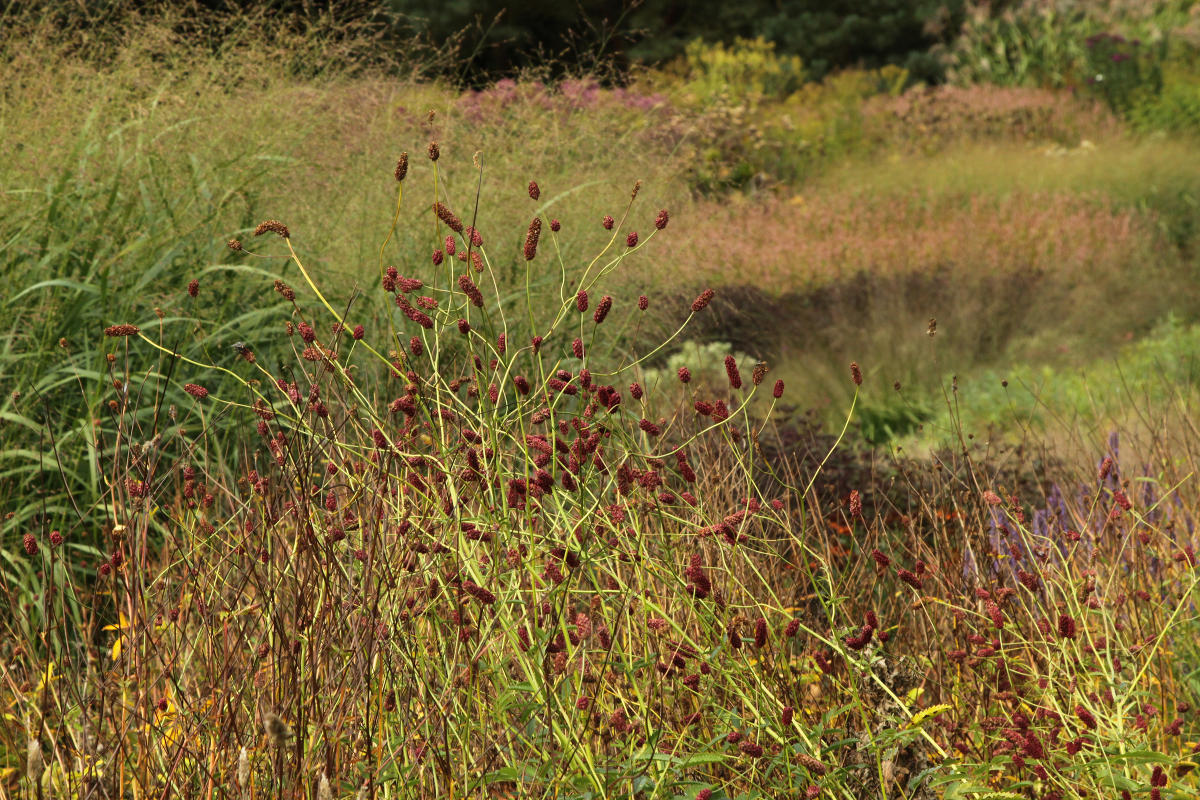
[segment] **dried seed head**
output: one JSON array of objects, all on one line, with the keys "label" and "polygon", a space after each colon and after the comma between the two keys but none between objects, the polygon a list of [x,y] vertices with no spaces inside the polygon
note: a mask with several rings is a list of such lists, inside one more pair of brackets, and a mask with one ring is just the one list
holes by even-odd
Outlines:
[{"label": "dried seed head", "polygon": [[528,188],[528,194],[532,200],[537,201],[540,196],[540,189],[538,185],[535,181],[530,181]]},{"label": "dried seed head", "polygon": [[27,750],[26,774],[31,785],[38,785],[44,768],[44,761],[42,749],[39,739],[35,738],[29,739]]},{"label": "dried seed head", "polygon": [[184,384],[184,391],[198,399],[205,399],[208,395],[208,389],[199,385],[191,383]]},{"label": "dried seed head", "polygon": [[254,231],[254,236],[260,236],[266,233],[273,232],[286,239],[290,237],[290,232],[286,225],[277,220],[269,219],[259,224]]},{"label": "dried seed head", "polygon": [[318,780],[317,791],[317,800],[332,800],[332,790],[326,773],[323,770]]},{"label": "dried seed head", "polygon": [[852,380],[855,386],[861,386],[863,378],[861,370],[857,362],[852,362],[850,366],[850,371]]},{"label": "dried seed head", "polygon": [[227,245],[232,251],[239,252],[243,250],[243,246],[240,240],[232,239],[227,242]]},{"label": "dried seed head", "polygon": [[427,154],[430,160],[436,162],[440,156],[440,147],[436,141],[431,141],[428,146],[427,150]]},{"label": "dried seed head", "polygon": [[237,782],[239,787],[244,788],[248,785],[250,776],[250,763],[248,753],[244,745],[240,749],[237,765]]},{"label": "dried seed head", "polygon": [[540,236],[542,224],[540,217],[535,217],[530,223],[524,245],[524,256],[526,261],[532,261],[536,255],[537,246]]},{"label": "dried seed head", "polygon": [[768,371],[768,367],[766,363],[761,360],[754,365],[752,372],[752,381],[753,385],[757,386],[761,385]]},{"label": "dried seed head", "polygon": [[37,554],[39,548],[35,536],[31,533],[26,533],[23,537],[23,547],[28,556],[33,556]]},{"label": "dried seed head", "polygon": [[120,337],[137,335],[140,329],[136,326],[131,324],[120,324],[111,326],[105,329],[106,336],[111,337]]},{"label": "dried seed head", "polygon": [[283,719],[273,712],[266,712],[264,716],[264,728],[267,735],[276,746],[281,746],[293,736],[292,728]]},{"label": "dried seed head", "polygon": [[631,192],[631,200],[635,200],[641,188],[641,179],[635,181],[635,184]]},{"label": "dried seed head", "polygon": [[397,182],[401,182],[406,178],[408,167],[408,152],[402,152],[397,162],[394,174]]}]

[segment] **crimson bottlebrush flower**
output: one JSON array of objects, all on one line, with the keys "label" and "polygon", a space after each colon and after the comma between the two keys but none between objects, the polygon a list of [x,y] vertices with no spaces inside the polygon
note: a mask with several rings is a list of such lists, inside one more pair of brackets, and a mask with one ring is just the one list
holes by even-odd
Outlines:
[{"label": "crimson bottlebrush flower", "polygon": [[993,601],[988,601],[985,608],[989,616],[996,628],[1003,628],[1004,622],[1003,614],[998,604]]},{"label": "crimson bottlebrush flower", "polygon": [[794,710],[793,706],[786,706],[782,709],[781,720],[783,725],[788,726],[791,724],[793,718]]},{"label": "crimson bottlebrush flower", "polygon": [[584,359],[584,344],[581,338],[576,337],[572,343],[572,353],[575,358],[580,359]]},{"label": "crimson bottlebrush flower", "polygon": [[857,490],[852,490],[849,497],[849,510],[852,518],[862,518],[862,505],[860,492]]},{"label": "crimson bottlebrush flower", "polygon": [[799,629],[801,620],[794,618],[788,622],[788,623],[784,629],[783,636],[790,638],[795,636]]},{"label": "crimson bottlebrush flower", "polygon": [[614,227],[615,221],[613,217],[609,215],[605,215],[602,220],[602,225],[606,230],[610,230]]},{"label": "crimson bottlebrush flower", "polygon": [[461,583],[463,591],[470,595],[484,605],[491,605],[496,602],[496,598],[494,594],[488,590],[468,580]]},{"label": "crimson bottlebrush flower", "polygon": [[729,382],[732,388],[736,390],[742,388],[742,381],[736,360],[734,356],[730,354],[725,357],[724,362],[725,369],[728,377]]},{"label": "crimson bottlebrush flower", "polygon": [[404,297],[397,295],[397,304],[405,315],[412,321],[420,325],[427,330],[433,328],[433,321],[428,315],[406,302],[401,302]]},{"label": "crimson bottlebrush flower", "polygon": [[30,556],[36,555],[39,548],[38,543],[35,537],[32,533],[26,533],[23,537],[23,546],[26,553]]},{"label": "crimson bottlebrush flower", "polygon": [[307,323],[303,321],[297,324],[297,329],[301,337],[304,342],[310,344],[314,342],[316,338],[316,331]]},{"label": "crimson bottlebrush flower", "polygon": [[528,228],[523,250],[525,261],[532,261],[535,257],[541,231],[542,223],[540,217],[535,217],[531,222]]},{"label": "crimson bottlebrush flower", "polygon": [[527,379],[524,376],[518,375],[513,378],[514,384],[518,392],[522,395],[526,395],[530,390],[530,385]]},{"label": "crimson bottlebrush flower", "polygon": [[612,308],[613,302],[612,296],[604,295],[599,302],[594,313],[594,322],[598,324],[603,322]]},{"label": "crimson bottlebrush flower", "polygon": [[708,287],[692,302],[691,309],[693,313],[697,313],[704,309],[711,301],[715,295],[715,291]]},{"label": "crimson bottlebrush flower", "polygon": [[187,292],[190,298],[196,298],[198,294],[199,282],[197,279],[192,279],[187,286]]},{"label": "crimson bottlebrush flower", "polygon": [[578,290],[576,297],[576,306],[579,313],[583,313],[587,311],[589,304],[589,298],[587,290]]},{"label": "crimson bottlebrush flower", "polygon": [[464,229],[462,222],[453,213],[446,205],[439,201],[433,204],[433,209],[437,217],[453,231],[456,233],[462,233]]},{"label": "crimson bottlebrush flower", "polygon": [[1124,510],[1131,510],[1132,505],[1126,494],[1122,490],[1118,490],[1113,493],[1115,502]]},{"label": "crimson bottlebrush flower", "polygon": [[444,257],[443,251],[440,249],[435,249],[432,251],[432,255],[431,259],[434,266],[439,266],[443,263]]},{"label": "crimson bottlebrush flower", "polygon": [[276,233],[282,238],[290,238],[290,232],[285,224],[277,220],[269,219],[259,224],[253,233],[257,237],[269,232]]},{"label": "crimson bottlebrush flower", "polygon": [[1078,718],[1088,729],[1093,730],[1097,728],[1097,723],[1093,714],[1081,705],[1076,705],[1075,709],[1075,713]]},{"label": "crimson bottlebrush flower", "polygon": [[540,196],[540,189],[538,185],[535,181],[530,181],[528,188],[528,194],[532,200],[537,201]]},{"label": "crimson bottlebrush flower", "polygon": [[863,379],[861,369],[857,363],[858,362],[852,362],[850,366],[850,371],[853,383],[857,386],[861,386]]},{"label": "crimson bottlebrush flower", "polygon": [[714,790],[706,788],[697,792],[695,796],[695,800],[711,800],[712,795]]},{"label": "crimson bottlebrush flower", "polygon": [[637,382],[632,382],[629,387],[629,390],[632,396],[635,400],[639,400],[644,396],[643,387]]},{"label": "crimson bottlebrush flower", "polygon": [[64,539],[59,530],[54,530],[50,533],[49,540],[51,546],[57,548],[63,543]]},{"label": "crimson bottlebrush flower", "polygon": [[659,426],[649,420],[642,418],[639,423],[640,429],[647,433],[649,436],[656,437],[661,435],[661,430]]},{"label": "crimson bottlebrush flower", "polygon": [[906,569],[901,568],[897,572],[897,577],[902,581],[918,591],[923,590],[923,584],[919,578],[913,573]]},{"label": "crimson bottlebrush flower", "polygon": [[691,375],[690,371],[685,365],[679,368],[677,373],[679,381],[684,384],[690,383]]},{"label": "crimson bottlebrush flower", "polygon": [[654,224],[657,230],[663,230],[667,225],[669,221],[669,212],[665,209],[661,209],[656,216]]},{"label": "crimson bottlebrush flower", "polygon": [[484,304],[483,296],[480,291],[467,274],[464,274],[458,277],[458,284],[460,288],[467,296],[471,303],[477,307],[482,308]]},{"label": "crimson bottlebrush flower", "polygon": [[1036,592],[1040,585],[1040,580],[1036,574],[1030,573],[1018,568],[1017,575],[1019,582],[1032,592]]},{"label": "crimson bottlebrush flower", "polygon": [[1110,456],[1105,456],[1102,461],[1098,471],[1098,477],[1100,481],[1104,481],[1111,474],[1114,464],[1113,460]]},{"label": "crimson bottlebrush flower", "polygon": [[759,745],[749,740],[744,740],[740,742],[739,747],[742,753],[752,758],[760,758],[763,754],[763,748]]},{"label": "crimson bottlebrush flower", "polygon": [[408,156],[407,152],[402,152],[398,160],[394,173],[395,178],[397,182],[401,182],[406,178],[408,167]]},{"label": "crimson bottlebrush flower", "polygon": [[844,637],[843,641],[848,648],[857,651],[863,649],[870,641],[875,629],[870,624],[861,626],[860,632],[857,635]]},{"label": "crimson bottlebrush flower", "polygon": [[416,336],[410,337],[409,346],[410,350],[415,357],[419,357],[423,352],[423,344],[420,338]]},{"label": "crimson bottlebrush flower", "polygon": [[639,240],[638,235],[636,231],[628,233],[626,240],[627,247],[632,248],[637,246]]},{"label": "crimson bottlebrush flower", "polygon": [[1058,633],[1060,637],[1065,639],[1069,638],[1073,639],[1076,635],[1076,621],[1068,614],[1064,613],[1059,615],[1058,624]]},{"label": "crimson bottlebrush flower", "polygon": [[766,618],[759,617],[755,624],[754,642],[757,649],[762,649],[767,645],[768,637],[768,628]]},{"label": "crimson bottlebrush flower", "polygon": [[990,490],[985,490],[983,493],[983,498],[986,503],[990,505],[999,505],[1004,501],[995,493]]},{"label": "crimson bottlebrush flower", "polygon": [[556,218],[550,220],[549,226],[552,232],[558,233],[561,229],[561,225],[560,221]]},{"label": "crimson bottlebrush flower", "polygon": [[531,338],[531,345],[533,353],[536,354],[540,351],[540,348],[544,340],[540,335],[536,335]]},{"label": "crimson bottlebrush flower", "polygon": [[469,322],[465,319],[460,318],[457,322],[457,327],[461,334],[466,335],[470,334],[471,328]]},{"label": "crimson bottlebrush flower", "polygon": [[480,232],[472,226],[467,226],[464,230],[464,235],[468,236],[472,246],[477,248],[483,246],[483,240]]},{"label": "crimson bottlebrush flower", "polygon": [[208,396],[208,392],[207,388],[191,383],[184,384],[184,391],[198,399],[203,399]]},{"label": "crimson bottlebrush flower", "polygon": [[648,297],[645,295],[640,295],[637,304],[638,310],[644,311],[648,309],[649,301]]},{"label": "crimson bottlebrush flower", "polygon": [[773,397],[777,399],[781,398],[783,394],[784,390],[784,382],[781,378],[775,382],[773,390]]},{"label": "crimson bottlebrush flower", "polygon": [[109,337],[120,337],[137,335],[140,330],[137,326],[130,324],[120,324],[106,327],[105,334]]},{"label": "crimson bottlebrush flower", "polygon": [[711,416],[714,410],[712,404],[705,401],[696,400],[694,404],[695,411],[702,416]]},{"label": "crimson bottlebrush flower", "polygon": [[357,341],[363,339],[365,335],[365,327],[361,324],[355,326],[352,332],[352,338]]},{"label": "crimson bottlebrush flower", "polygon": [[[691,469],[688,460],[688,456],[684,450],[677,450],[675,454],[678,468],[688,482],[694,482],[695,474]],[[690,473],[690,479],[688,476]]]}]

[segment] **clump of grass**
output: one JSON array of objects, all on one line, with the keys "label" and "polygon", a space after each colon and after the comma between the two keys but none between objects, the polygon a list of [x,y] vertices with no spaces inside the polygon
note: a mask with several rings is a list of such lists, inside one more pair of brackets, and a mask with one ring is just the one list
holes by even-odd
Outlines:
[{"label": "clump of grass", "polygon": [[[285,256],[298,279],[263,278],[263,298],[279,312],[269,333],[291,357],[269,361],[244,342],[220,361],[205,357],[206,328],[192,314],[211,300],[205,281],[190,282],[176,294],[198,347],[184,348],[166,314],[145,324],[114,320],[104,330],[104,369],[98,403],[111,422],[96,441],[96,467],[105,474],[103,547],[80,548],[82,509],[46,509],[24,535],[8,596],[27,613],[10,623],[4,680],[17,721],[3,741],[5,753],[42,753],[9,776],[34,794],[180,794],[405,793],[428,797],[502,790],[537,796],[687,795],[930,796],[937,784],[1096,791],[1145,781],[1129,753],[1180,754],[1189,716],[1168,719],[1165,705],[1192,695],[1163,652],[1186,645],[1197,581],[1188,507],[1168,473],[1133,495],[1115,444],[1097,482],[1082,492],[1051,480],[1024,497],[983,477],[969,447],[900,514],[856,488],[838,508],[819,502],[826,453],[806,473],[758,458],[760,437],[776,437],[769,412],[785,393],[760,365],[723,358],[724,386],[710,377],[641,384],[647,358],[676,346],[684,326],[647,352],[611,344],[652,302],[619,304],[604,289],[676,233],[665,211],[634,235],[639,186],[574,285],[560,240],[565,228],[537,211],[542,181],[527,184],[524,235],[505,240],[445,191],[448,159],[429,146],[433,198],[422,215],[435,257],[399,268],[381,256],[371,289],[329,287],[303,260],[295,226],[269,219],[237,246],[244,258]],[[557,289],[507,302],[496,270],[511,247],[531,287],[545,275]],[[413,192],[414,164],[395,167],[399,220]],[[688,320],[715,312],[708,290],[691,301]],[[212,435],[224,416],[245,433],[232,441]],[[854,362],[843,377],[857,392],[871,377]],[[768,393],[765,421],[749,410]],[[905,463],[894,474],[917,485]]]}]

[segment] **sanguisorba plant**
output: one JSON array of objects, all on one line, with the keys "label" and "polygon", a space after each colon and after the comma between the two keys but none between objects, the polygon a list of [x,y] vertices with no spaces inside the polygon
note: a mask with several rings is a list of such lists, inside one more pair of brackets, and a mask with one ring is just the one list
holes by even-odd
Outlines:
[{"label": "sanguisorba plant", "polygon": [[[237,253],[289,259],[301,280],[273,285],[292,313],[276,335],[292,337],[294,360],[267,364],[242,342],[226,367],[183,355],[176,341],[118,320],[107,329],[114,436],[98,443],[98,465],[108,477],[106,551],[92,586],[74,580],[54,537],[26,536],[26,553],[53,579],[30,605],[26,652],[6,677],[26,736],[7,739],[8,752],[29,752],[22,785],[36,797],[463,797],[510,789],[523,797],[726,796],[756,786],[796,795],[854,795],[824,763],[813,714],[796,713],[800,688],[784,674],[808,646],[849,653],[826,621],[796,618],[761,569],[788,537],[806,582],[822,565],[788,525],[800,510],[797,495],[765,489],[753,457],[758,427],[747,411],[756,393],[784,394],[761,365],[743,379],[736,363],[726,363],[730,389],[721,396],[693,396],[686,368],[661,406],[687,410],[662,419],[638,380],[640,365],[672,345],[673,336],[650,353],[621,353],[618,365],[595,358],[615,320],[648,312],[647,297],[621,309],[603,289],[615,271],[631,269],[669,225],[666,209],[634,226],[637,186],[620,218],[599,220],[612,237],[591,262],[574,268],[559,256],[560,221],[533,216],[518,251],[510,254],[456,214],[439,178],[439,147],[428,145],[434,195],[422,201],[433,244],[428,262],[388,267],[380,247],[379,285],[340,296],[306,268],[284,222],[261,223],[259,254],[232,240]],[[501,296],[496,267],[522,263],[528,288],[556,275],[557,288],[513,302]],[[241,419],[248,430],[238,453],[211,448],[207,430]],[[404,216],[408,155],[398,161],[395,227]],[[218,372],[234,379],[232,396],[209,391]],[[691,305],[691,315],[703,313],[714,293],[706,289]],[[186,303],[203,304],[204,287],[193,280]],[[155,406],[154,414],[133,414],[140,401]]]}]

